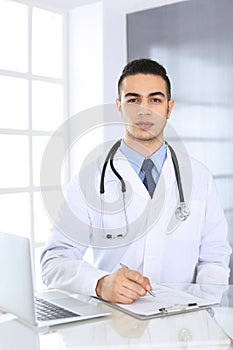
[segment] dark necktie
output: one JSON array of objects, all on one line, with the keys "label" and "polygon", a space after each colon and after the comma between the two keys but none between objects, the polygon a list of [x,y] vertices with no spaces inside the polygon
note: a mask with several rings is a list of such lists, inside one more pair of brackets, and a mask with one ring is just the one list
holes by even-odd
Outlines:
[{"label": "dark necktie", "polygon": [[152,199],[154,191],[156,186],[156,184],[152,175],[152,170],[154,166],[154,164],[152,160],[150,159],[145,159],[143,162],[141,170],[142,169],[145,173],[145,177],[143,181],[143,182],[149,193]]}]

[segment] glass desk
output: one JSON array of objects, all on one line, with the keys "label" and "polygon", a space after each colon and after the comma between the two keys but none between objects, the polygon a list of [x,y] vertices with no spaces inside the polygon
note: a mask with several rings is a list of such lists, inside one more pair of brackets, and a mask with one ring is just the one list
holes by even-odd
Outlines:
[{"label": "glass desk", "polygon": [[[233,349],[233,285],[225,286],[176,285],[172,286],[209,299],[219,296],[221,300],[220,305],[215,306],[208,310],[203,310],[142,321],[109,307],[109,306],[94,299],[89,300],[92,303],[99,303],[103,308],[107,308],[112,311],[112,315],[101,318],[84,321],[42,329],[36,329],[25,325],[9,314],[0,314],[0,349],[7,350],[85,350],[102,350],[151,349],[220,349]],[[78,298],[87,300],[87,297],[77,296]]]}]

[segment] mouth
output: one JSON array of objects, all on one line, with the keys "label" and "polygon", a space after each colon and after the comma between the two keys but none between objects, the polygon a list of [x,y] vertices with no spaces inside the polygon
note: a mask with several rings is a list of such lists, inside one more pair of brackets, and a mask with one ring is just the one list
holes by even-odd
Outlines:
[{"label": "mouth", "polygon": [[136,126],[140,128],[141,129],[146,130],[150,129],[153,125],[153,123],[144,121],[139,121],[141,122],[136,123]]}]

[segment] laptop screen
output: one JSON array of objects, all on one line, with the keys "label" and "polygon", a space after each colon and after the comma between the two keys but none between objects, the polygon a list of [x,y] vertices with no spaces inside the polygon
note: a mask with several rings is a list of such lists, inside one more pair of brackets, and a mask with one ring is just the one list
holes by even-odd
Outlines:
[{"label": "laptop screen", "polygon": [[30,243],[28,238],[6,233],[0,233],[0,308],[15,315],[31,324],[36,324],[35,320],[34,297],[34,293],[32,277],[31,259],[30,252]]}]

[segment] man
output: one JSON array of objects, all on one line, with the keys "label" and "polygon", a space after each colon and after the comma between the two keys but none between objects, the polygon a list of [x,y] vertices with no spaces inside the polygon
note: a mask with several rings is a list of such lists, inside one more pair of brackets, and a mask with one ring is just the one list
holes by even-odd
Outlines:
[{"label": "man", "polygon": [[[64,289],[75,292],[99,296],[111,302],[130,303],[142,296],[152,289],[151,283],[228,283],[229,273],[228,267],[231,250],[226,240],[227,226],[212,177],[204,166],[192,159],[188,159],[188,165],[181,160],[180,168],[187,173],[188,185],[184,193],[189,194],[190,215],[183,223],[174,218],[174,214],[178,200],[177,181],[171,152],[164,141],[164,129],[173,109],[174,102],[171,98],[170,82],[165,69],[155,61],[147,59],[139,59],[128,63],[124,69],[118,83],[119,94],[116,104],[125,125],[124,137],[117,152],[121,159],[115,161],[118,175],[125,179],[125,183],[131,185],[131,196],[124,208],[122,216],[116,211],[112,216],[102,212],[98,214],[87,206],[94,190],[91,183],[96,165],[84,175],[86,185],[81,195],[78,189],[81,185],[77,176],[68,189],[67,201],[74,212],[83,217],[89,224],[87,235],[97,236],[97,227],[101,221],[101,229],[111,230],[114,225],[113,220],[124,223],[126,231],[116,236],[116,245],[94,247],[94,266],[82,259],[87,248],[79,240],[78,236],[83,234],[81,227],[77,227],[77,240],[65,232],[69,225],[66,221],[65,229],[54,228],[41,258],[43,280],[50,287]],[[114,200],[115,193],[114,180],[119,185],[119,179],[115,179],[108,164],[105,176],[109,201]],[[61,213],[61,221],[65,219],[65,214]],[[121,262],[130,268],[120,267]],[[112,238],[112,234],[106,234],[106,238]],[[96,176],[100,182],[101,173]],[[134,223],[134,216],[140,217]]]}]

